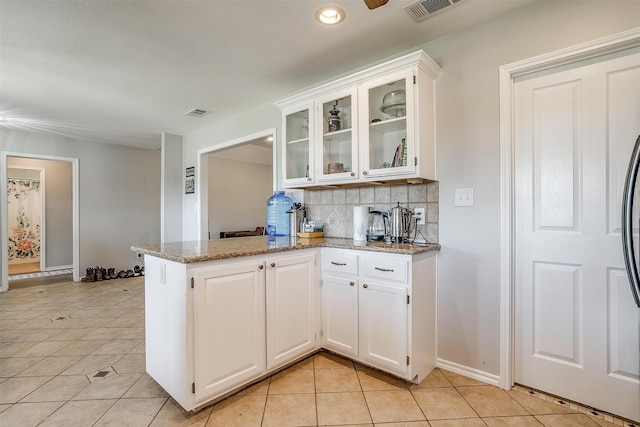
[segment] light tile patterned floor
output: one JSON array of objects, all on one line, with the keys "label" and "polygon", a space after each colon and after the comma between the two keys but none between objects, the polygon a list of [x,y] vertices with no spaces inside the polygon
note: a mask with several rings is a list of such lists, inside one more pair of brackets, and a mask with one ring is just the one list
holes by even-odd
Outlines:
[{"label": "light tile patterned floor", "polygon": [[130,278],[92,283],[75,283],[67,281],[35,281],[11,284],[14,288],[0,296],[0,426],[165,426],[276,427],[321,425],[407,427],[484,426],[539,426],[560,427],[583,426],[610,426],[614,424],[539,398],[523,391],[505,391],[447,371],[436,370],[419,385],[413,385],[329,353],[319,353],[265,380],[195,414],[184,412],[145,372],[144,323],[144,278]]}]

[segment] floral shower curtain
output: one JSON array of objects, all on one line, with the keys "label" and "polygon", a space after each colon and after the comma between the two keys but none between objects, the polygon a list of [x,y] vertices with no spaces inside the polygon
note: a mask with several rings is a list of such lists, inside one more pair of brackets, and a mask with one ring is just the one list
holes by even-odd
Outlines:
[{"label": "floral shower curtain", "polygon": [[41,203],[40,180],[32,179],[8,178],[8,239],[9,261],[17,259],[22,259],[39,258],[40,254]]}]

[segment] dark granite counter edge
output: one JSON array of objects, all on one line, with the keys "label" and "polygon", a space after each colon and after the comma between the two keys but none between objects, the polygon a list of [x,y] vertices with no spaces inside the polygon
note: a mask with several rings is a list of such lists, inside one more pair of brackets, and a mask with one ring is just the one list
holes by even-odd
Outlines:
[{"label": "dark granite counter edge", "polygon": [[330,238],[328,239],[321,238],[317,239],[296,239],[295,246],[269,247],[265,246],[257,248],[250,247],[243,249],[210,251],[206,254],[192,255],[179,254],[178,251],[164,250],[157,245],[140,245],[131,247],[132,251],[180,263],[187,264],[269,254],[282,252],[324,247],[329,248],[378,252],[411,255],[440,250],[441,246],[437,244],[430,244],[426,246],[407,244],[397,244],[368,242],[364,244],[356,244],[353,240],[347,239]]},{"label": "dark granite counter edge", "polygon": [[308,249],[321,246],[292,247],[288,247],[252,250],[247,250],[239,252],[232,251],[221,253],[215,253],[192,256],[181,256],[174,254],[144,248],[143,246],[132,246],[131,250],[135,252],[141,253],[176,262],[186,264],[220,260],[247,257],[295,250]]}]

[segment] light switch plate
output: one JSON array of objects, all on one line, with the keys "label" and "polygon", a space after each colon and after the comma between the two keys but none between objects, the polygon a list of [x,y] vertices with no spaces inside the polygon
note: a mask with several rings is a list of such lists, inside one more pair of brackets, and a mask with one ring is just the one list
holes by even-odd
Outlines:
[{"label": "light switch plate", "polygon": [[473,188],[467,188],[465,189],[455,189],[455,200],[454,205],[463,207],[474,206],[473,195]]}]

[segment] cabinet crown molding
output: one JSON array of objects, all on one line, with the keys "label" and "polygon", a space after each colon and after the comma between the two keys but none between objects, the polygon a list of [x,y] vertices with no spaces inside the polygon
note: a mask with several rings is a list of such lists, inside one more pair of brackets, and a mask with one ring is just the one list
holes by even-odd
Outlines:
[{"label": "cabinet crown molding", "polygon": [[317,97],[329,91],[341,90],[347,87],[358,85],[374,77],[382,76],[412,66],[416,66],[433,79],[437,78],[442,69],[437,63],[422,50],[417,51],[370,67],[346,76],[329,81],[307,90],[279,100],[274,103],[278,108],[283,109],[289,106],[300,102],[304,100]]}]

